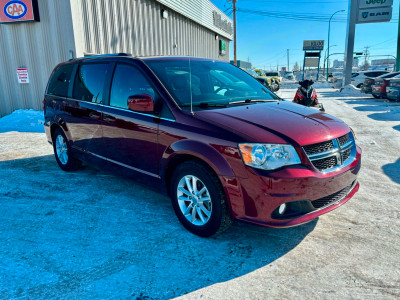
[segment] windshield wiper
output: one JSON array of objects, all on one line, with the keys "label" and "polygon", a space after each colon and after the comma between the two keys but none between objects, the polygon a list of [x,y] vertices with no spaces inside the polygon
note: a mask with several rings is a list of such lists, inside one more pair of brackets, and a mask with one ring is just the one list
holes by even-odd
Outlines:
[{"label": "windshield wiper", "polygon": [[229,102],[228,104],[244,104],[260,102],[275,102],[280,100],[276,99],[272,99],[268,100],[264,99],[247,99],[245,100]]},{"label": "windshield wiper", "polygon": [[192,107],[190,106],[195,107],[205,108],[212,107],[225,107],[226,109],[227,105],[225,104],[216,104],[205,102],[201,102],[203,103],[191,104],[193,105],[188,104],[180,105],[182,107]]}]

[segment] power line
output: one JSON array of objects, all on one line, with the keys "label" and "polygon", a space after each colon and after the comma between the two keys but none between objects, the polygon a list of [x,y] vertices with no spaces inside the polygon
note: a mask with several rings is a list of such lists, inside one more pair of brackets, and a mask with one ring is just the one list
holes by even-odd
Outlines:
[{"label": "power line", "polygon": [[[279,18],[295,20],[313,21],[322,22],[329,22],[329,17],[322,17],[313,15],[301,14],[285,13],[279,12],[281,13],[268,11],[252,10],[238,8],[237,11],[239,12],[251,14],[261,15],[267,17]],[[337,18],[331,21],[334,22],[344,22],[347,20],[345,19],[341,19]]]}]

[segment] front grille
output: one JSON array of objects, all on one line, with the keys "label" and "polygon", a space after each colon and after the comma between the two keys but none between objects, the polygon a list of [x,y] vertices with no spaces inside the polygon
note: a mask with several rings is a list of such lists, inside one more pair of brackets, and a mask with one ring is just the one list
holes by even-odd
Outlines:
[{"label": "front grille", "polygon": [[323,207],[328,206],[343,199],[345,197],[346,197],[352,188],[355,182],[352,183],[352,184],[339,191],[335,193],[316,200],[312,201],[311,202],[315,209],[318,209]]},{"label": "front grille", "polygon": [[322,171],[335,167],[337,164],[337,158],[333,156],[323,159],[315,160],[312,162],[315,167],[319,170]]},{"label": "front grille", "polygon": [[333,144],[332,140],[330,141],[324,142],[310,145],[306,146],[303,147],[307,155],[311,155],[327,151],[333,149]]},{"label": "front grille", "polygon": [[338,138],[329,141],[303,146],[304,150],[314,167],[320,171],[325,173],[338,168],[342,167],[344,163],[349,164],[351,162],[350,158],[355,158],[355,144],[353,134],[350,132]]},{"label": "front grille", "polygon": [[343,162],[345,161],[350,157],[351,153],[351,149],[346,150],[343,154],[342,157]]},{"label": "front grille", "polygon": [[349,141],[349,134],[347,134],[338,138],[340,146],[344,145],[345,144]]}]

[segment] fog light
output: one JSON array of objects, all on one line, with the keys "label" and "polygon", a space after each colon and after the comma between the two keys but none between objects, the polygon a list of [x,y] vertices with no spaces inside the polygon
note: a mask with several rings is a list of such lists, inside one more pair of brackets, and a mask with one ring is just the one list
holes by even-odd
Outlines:
[{"label": "fog light", "polygon": [[285,212],[286,208],[286,203],[283,203],[285,204],[281,204],[279,207],[279,211],[278,209],[279,214],[281,214],[281,215]]}]

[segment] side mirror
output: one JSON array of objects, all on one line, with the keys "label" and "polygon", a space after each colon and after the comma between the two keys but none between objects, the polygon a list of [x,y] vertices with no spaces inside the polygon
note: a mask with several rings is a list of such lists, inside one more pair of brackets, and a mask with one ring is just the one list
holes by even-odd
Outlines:
[{"label": "side mirror", "polygon": [[129,110],[140,112],[153,112],[154,110],[154,102],[153,98],[149,95],[145,94],[136,94],[138,95],[133,95],[128,97],[128,102],[127,100]]}]

